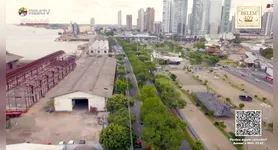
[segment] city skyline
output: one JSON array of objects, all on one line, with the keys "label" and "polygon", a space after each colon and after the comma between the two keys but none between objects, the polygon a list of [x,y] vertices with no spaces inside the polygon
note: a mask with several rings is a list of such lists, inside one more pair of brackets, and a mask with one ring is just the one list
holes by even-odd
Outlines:
[{"label": "city skyline", "polygon": [[[122,12],[122,18],[128,14],[132,15],[134,19],[138,17],[138,10],[141,8],[153,7],[155,10],[155,21],[162,21],[163,5],[163,1],[157,0],[150,1],[146,0],[135,0],[131,3],[130,1],[126,0],[104,0],[100,1],[96,0],[63,0],[57,1],[51,0],[47,1],[42,1],[38,3],[34,0],[24,1],[15,0],[11,1],[6,1],[6,24],[20,23],[20,19],[22,19],[17,12],[20,7],[23,7],[35,9],[51,9],[49,16],[44,16],[49,19],[49,23],[68,23],[71,21],[76,22],[80,24],[89,24],[92,17],[95,17],[95,24],[117,24],[118,20],[117,13],[120,9]],[[232,0],[230,18],[234,14],[236,6],[249,5],[258,5],[262,6],[263,13],[268,10],[265,6],[269,3],[273,3],[273,0],[246,0],[243,2],[240,0]],[[192,12],[193,0],[188,0],[188,9],[187,14],[190,14]],[[133,19],[132,25],[137,25],[137,20]],[[122,21],[122,25],[126,25],[126,21],[124,18]],[[102,17],[105,16],[109,15],[109,17]],[[222,2],[223,5],[224,0]]]}]

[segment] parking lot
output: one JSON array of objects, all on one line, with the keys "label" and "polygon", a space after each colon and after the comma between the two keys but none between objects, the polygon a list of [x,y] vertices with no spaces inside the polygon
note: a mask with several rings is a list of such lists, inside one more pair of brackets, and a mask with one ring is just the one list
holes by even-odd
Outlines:
[{"label": "parking lot", "polygon": [[32,143],[45,143],[50,142],[53,144],[57,144],[61,141],[67,142],[71,140],[79,141],[80,140],[86,140],[86,143],[91,142],[95,143],[99,141],[99,135],[102,128],[97,121],[97,116],[89,113],[84,110],[77,110],[72,113],[62,113],[52,114],[45,112],[38,112],[35,114],[26,114],[18,118],[12,119],[12,128],[7,130],[6,139],[7,144],[12,144],[24,142],[28,141]]}]

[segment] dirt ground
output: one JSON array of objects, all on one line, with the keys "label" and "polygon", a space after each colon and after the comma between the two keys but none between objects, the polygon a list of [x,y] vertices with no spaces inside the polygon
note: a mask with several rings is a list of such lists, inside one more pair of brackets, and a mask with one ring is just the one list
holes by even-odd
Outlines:
[{"label": "dirt ground", "polygon": [[79,140],[94,141],[98,142],[99,140],[98,138],[102,127],[98,124],[97,119],[95,115],[78,110],[71,113],[56,113],[52,114],[44,112],[37,113],[36,115],[28,115],[28,114],[18,118],[12,120],[12,128],[7,130],[6,138],[7,144],[11,144],[29,141],[33,143],[39,143],[50,142],[57,145],[60,141]]},{"label": "dirt ground", "polygon": [[222,77],[224,77],[225,73],[228,77],[226,80],[239,86],[243,85],[245,86],[243,86],[245,90],[249,93],[255,93],[261,97],[265,97],[272,102],[273,100],[273,94],[257,87],[252,84],[249,83],[241,79],[236,77],[237,76],[233,76],[233,75],[228,73],[228,72],[222,70],[218,70],[220,71],[215,72]]},{"label": "dirt ground", "polygon": [[[187,106],[183,109],[181,109],[181,111],[190,125],[194,128],[195,131],[201,139],[205,144],[207,148],[213,150],[220,149],[235,150],[235,148],[229,141],[213,124],[196,105],[192,104],[192,103],[186,95],[182,93],[179,89],[177,89],[181,94],[182,98],[187,101]],[[176,70],[178,71],[171,71],[171,73],[173,73],[178,76],[177,77],[177,81],[182,85],[183,89],[193,91],[196,89],[204,88],[204,86],[193,78],[191,73],[189,73],[185,74],[185,71],[181,70],[180,71]],[[211,135],[213,135],[213,138],[211,138]]]}]

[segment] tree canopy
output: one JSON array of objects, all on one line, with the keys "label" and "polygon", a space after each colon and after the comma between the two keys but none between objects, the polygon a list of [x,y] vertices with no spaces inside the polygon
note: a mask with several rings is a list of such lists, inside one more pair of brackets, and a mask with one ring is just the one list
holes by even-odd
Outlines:
[{"label": "tree canopy", "polygon": [[191,64],[196,65],[200,64],[205,63],[209,65],[214,65],[218,62],[219,62],[220,59],[216,56],[206,54],[194,51],[195,52],[190,52],[187,56],[189,57]]},{"label": "tree canopy", "polygon": [[150,97],[156,97],[157,95],[156,94],[156,90],[154,86],[142,86],[144,87],[140,88],[140,95],[138,95],[138,99],[142,101]]},{"label": "tree canopy", "polygon": [[116,82],[116,93],[123,94],[125,94],[125,91],[132,88],[133,86],[131,82],[129,81],[124,80],[126,79],[118,79]]},{"label": "tree canopy", "polygon": [[[144,126],[143,133],[142,133],[144,140],[144,145],[149,146],[147,145],[151,145],[158,148],[158,149],[165,150],[178,149],[178,148],[184,139],[185,138],[183,132],[180,130],[182,130],[186,127],[186,123],[180,120],[168,111],[167,107],[161,102],[160,98],[156,96],[156,91],[154,91],[155,87],[151,88],[150,86],[144,86],[140,89],[143,91],[143,90],[152,89],[146,95],[142,96],[143,102],[140,109],[140,115],[142,122],[143,120]],[[153,97],[147,97],[147,95],[151,96]]]},{"label": "tree canopy", "polygon": [[[116,124],[112,124],[114,123],[110,124],[104,129],[102,131],[100,135],[100,142],[106,150],[125,150],[129,148],[131,144],[130,135],[130,131],[129,127],[123,126]],[[137,137],[133,137],[133,140],[135,144],[136,138]]]},{"label": "tree canopy", "polygon": [[162,75],[160,75],[155,77],[155,84],[160,94],[160,96],[162,100],[165,104],[166,105],[171,108],[184,108],[186,106],[186,102],[181,98],[180,93],[177,92],[174,87],[170,79]]},{"label": "tree canopy", "polygon": [[[112,123],[124,126],[128,126],[129,128],[129,115],[128,115],[129,113],[127,108],[120,108],[120,109],[110,114],[108,118],[109,123]],[[133,114],[131,114],[131,122],[134,123],[135,121],[135,115]]]},{"label": "tree canopy", "polygon": [[269,59],[273,58],[273,48],[267,48],[265,49],[260,49],[260,54],[267,59]]},{"label": "tree canopy", "polygon": [[114,112],[122,108],[128,108],[128,104],[129,102],[131,107],[132,106],[134,105],[134,100],[132,98],[124,96],[125,95],[119,94],[114,94],[107,102],[107,107],[108,111]]}]

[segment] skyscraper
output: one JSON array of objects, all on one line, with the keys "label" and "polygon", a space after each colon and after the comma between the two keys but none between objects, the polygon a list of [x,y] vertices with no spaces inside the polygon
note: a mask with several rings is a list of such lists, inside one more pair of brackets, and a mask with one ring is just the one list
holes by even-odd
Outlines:
[{"label": "skyscraper", "polygon": [[187,17],[187,11],[188,1],[186,0],[174,0],[173,7],[173,19],[172,32],[180,36],[184,36],[185,34],[185,29]]},{"label": "skyscraper", "polygon": [[170,33],[171,31],[171,27],[172,17],[171,13],[172,15],[171,11],[172,13],[172,2],[174,1],[170,0],[164,0],[163,3],[163,12],[162,27],[162,31],[165,33]]},{"label": "skyscraper", "polygon": [[235,15],[233,15],[231,21],[231,32],[234,33],[236,32],[235,25]]},{"label": "skyscraper", "polygon": [[154,24],[154,33],[156,34],[160,34],[161,30],[161,22],[160,21],[156,21]]},{"label": "skyscraper", "polygon": [[90,23],[90,24],[93,28],[95,25],[95,19],[93,18],[91,18]]},{"label": "skyscraper", "polygon": [[265,12],[263,15],[262,19],[262,23],[261,34],[266,36],[270,36],[273,31],[273,12],[271,11],[267,11],[269,12]]},{"label": "skyscraper", "polygon": [[222,4],[222,0],[212,0],[210,1],[210,5],[209,10],[210,8],[209,17],[209,33],[210,37],[214,39],[218,39],[219,37],[218,32],[221,20],[221,9],[218,8],[221,8]]},{"label": "skyscraper", "polygon": [[138,17],[137,28],[141,31],[139,32],[143,32],[145,28],[144,27],[144,13],[145,13],[143,8],[141,8],[138,12]]},{"label": "skyscraper", "polygon": [[148,7],[146,10],[146,19],[145,17],[146,27],[147,31],[152,32],[154,32],[154,26],[155,16],[155,12],[154,8],[152,8]]},{"label": "skyscraper", "polygon": [[132,15],[126,15],[126,29],[130,31],[132,30]]},{"label": "skyscraper", "polygon": [[204,35],[208,33],[209,21],[208,23],[209,19],[209,0],[202,0],[202,4],[201,7],[202,13],[201,18],[202,18],[201,22],[200,35]]},{"label": "skyscraper", "polygon": [[193,3],[192,14],[191,31],[191,35],[194,36],[198,36],[202,33],[200,33],[201,29],[202,15],[202,0],[194,0]]},{"label": "skyscraper", "polygon": [[224,0],[224,5],[222,11],[221,25],[220,30],[221,33],[225,33],[228,32],[229,21],[231,6],[231,0]]},{"label": "skyscraper", "polygon": [[118,27],[121,28],[122,24],[122,11],[120,9],[118,12]]}]

